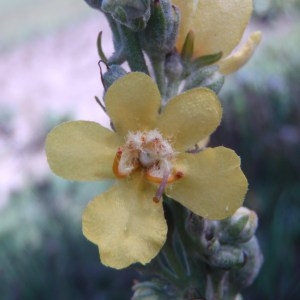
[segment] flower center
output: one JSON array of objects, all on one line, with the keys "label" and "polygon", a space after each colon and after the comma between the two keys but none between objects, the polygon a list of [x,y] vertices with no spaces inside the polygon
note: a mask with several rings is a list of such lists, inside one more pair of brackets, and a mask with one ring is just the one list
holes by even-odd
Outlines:
[{"label": "flower center", "polygon": [[172,164],[176,155],[168,140],[164,139],[160,132],[157,130],[149,130],[151,131],[139,132],[128,132],[124,146],[120,147],[117,151],[113,165],[113,171],[117,178],[122,178],[126,177],[136,170],[140,170],[144,173],[147,180],[154,183],[160,184],[156,194],[153,199],[156,203],[159,201],[167,184],[175,181],[179,179],[183,176],[183,173],[175,170]]}]

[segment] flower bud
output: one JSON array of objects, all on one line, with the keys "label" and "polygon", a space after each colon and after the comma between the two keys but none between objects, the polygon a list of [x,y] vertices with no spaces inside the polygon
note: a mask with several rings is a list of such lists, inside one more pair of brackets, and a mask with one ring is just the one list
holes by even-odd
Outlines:
[{"label": "flower bud", "polygon": [[235,213],[234,215],[224,220],[220,221],[220,239],[222,243],[244,243],[250,240],[254,235],[258,225],[258,219],[256,213],[252,211],[245,207],[240,207]]},{"label": "flower bud", "polygon": [[236,291],[240,291],[245,288],[251,285],[257,276],[261,267],[263,263],[263,256],[260,249],[258,242],[255,236],[247,242],[241,245],[241,249],[245,254],[246,259],[245,260],[245,264],[240,268],[235,268],[230,271],[229,276],[229,281],[234,287]]},{"label": "flower bud", "polygon": [[213,252],[209,257],[209,261],[210,265],[218,268],[225,269],[230,269],[233,267],[239,266],[243,265],[245,261],[245,257],[244,252],[240,248],[229,245],[225,245],[220,247],[219,251]]},{"label": "flower bud", "polygon": [[113,18],[117,22],[122,24],[134,31],[139,31],[145,28],[150,17],[150,0],[103,0],[102,3],[101,8],[105,13],[109,13]]},{"label": "flower bud", "polygon": [[163,285],[158,282],[153,281],[149,282],[146,282],[136,283],[133,287],[134,294],[131,300],[166,300],[177,299],[173,292],[174,291],[171,291],[167,285]]},{"label": "flower bud", "polygon": [[106,90],[118,79],[125,75],[127,73],[121,66],[117,65],[110,65],[105,73],[101,77],[104,88]]},{"label": "flower bud", "polygon": [[160,0],[158,1],[154,1],[150,19],[145,30],[146,31],[141,32],[140,35],[141,44],[143,48],[152,59],[159,60],[174,49],[179,23],[179,12],[177,8],[173,6],[168,0]]},{"label": "flower bud", "polygon": [[168,79],[172,81],[175,80],[179,79],[183,71],[183,68],[179,54],[176,52],[172,52],[166,56],[165,63],[165,73]]}]

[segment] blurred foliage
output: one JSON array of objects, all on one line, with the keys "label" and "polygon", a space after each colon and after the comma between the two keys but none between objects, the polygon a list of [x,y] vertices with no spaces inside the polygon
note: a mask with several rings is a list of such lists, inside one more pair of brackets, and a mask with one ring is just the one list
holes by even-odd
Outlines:
[{"label": "blurred foliage", "polygon": [[54,0],[50,1],[44,0],[9,0],[0,0],[0,25],[1,29],[0,34],[0,51],[7,48],[20,41],[30,38],[35,35],[58,29],[63,25],[69,24],[84,18],[92,14],[92,10],[88,8],[84,1],[64,0]]},{"label": "blurred foliage", "polygon": [[300,64],[298,50],[300,43],[299,29],[300,23],[296,18],[290,18],[286,24],[279,22],[277,28],[272,24],[271,28],[263,25],[264,39],[252,61],[242,71],[228,79],[220,97],[223,102],[224,114],[222,123],[213,138],[212,143],[216,145],[222,144],[236,150],[242,160],[242,167],[249,181],[249,190],[245,204],[256,211],[260,219],[258,235],[265,259],[263,267],[254,285],[244,293],[245,299],[281,300],[298,299],[300,295],[300,260],[299,256],[300,246],[300,131],[300,104],[299,97],[300,91],[299,80]]},{"label": "blurred foliage", "polygon": [[298,0],[253,0],[254,3],[255,15],[257,17],[260,19],[269,20],[269,21],[283,14],[287,13],[287,14],[292,12],[296,9],[300,9],[300,1]]},{"label": "blurred foliage", "polygon": [[24,191],[15,194],[6,208],[0,212],[0,291],[1,299],[7,300],[56,299],[86,299],[109,300],[129,299],[131,292],[130,288],[133,282],[133,271],[118,271],[103,267],[99,262],[98,248],[83,237],[81,229],[81,214],[88,200],[104,190],[108,184],[104,185],[100,183],[83,183],[79,185],[56,178],[29,187]]}]

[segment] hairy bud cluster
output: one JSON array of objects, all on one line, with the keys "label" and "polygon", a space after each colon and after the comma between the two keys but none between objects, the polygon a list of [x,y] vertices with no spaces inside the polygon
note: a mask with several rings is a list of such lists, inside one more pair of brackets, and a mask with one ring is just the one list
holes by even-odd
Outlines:
[{"label": "hairy bud cluster", "polygon": [[230,217],[224,220],[218,221],[210,221],[194,215],[191,215],[187,220],[186,229],[199,243],[200,247],[203,251],[209,265],[213,268],[229,271],[226,275],[227,284],[230,288],[234,288],[236,293],[248,286],[252,284],[258,273],[263,262],[263,257],[258,244],[255,234],[258,224],[258,219],[256,213],[245,207],[241,207]]}]

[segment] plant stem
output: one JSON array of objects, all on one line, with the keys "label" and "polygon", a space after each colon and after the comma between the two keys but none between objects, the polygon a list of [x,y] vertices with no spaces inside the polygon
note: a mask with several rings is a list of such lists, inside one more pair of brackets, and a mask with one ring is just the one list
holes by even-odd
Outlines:
[{"label": "plant stem", "polygon": [[123,45],[127,60],[131,71],[139,71],[144,73],[149,74],[149,73],[145,60],[140,44],[139,40],[135,32],[132,31],[125,26],[123,25],[119,25],[122,32],[123,41]]},{"label": "plant stem", "polygon": [[207,277],[206,295],[206,299],[209,300],[224,300],[223,295],[224,297],[224,279],[225,271],[215,270],[214,270],[208,274]]},{"label": "plant stem", "polygon": [[155,76],[156,82],[160,92],[162,99],[164,99],[166,94],[166,84],[165,69],[164,65],[165,63],[164,59],[151,59],[151,56],[150,59],[153,67],[153,69]]},{"label": "plant stem", "polygon": [[[177,80],[169,81],[168,84],[166,91],[166,102],[173,97],[177,95],[178,94],[179,84],[180,86],[180,81],[178,78]],[[164,103],[166,104],[168,103]]]}]

